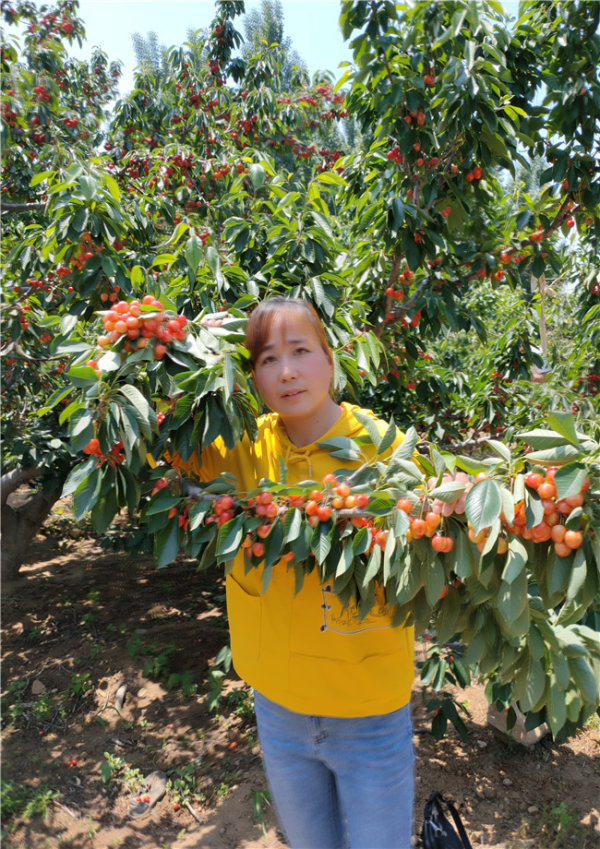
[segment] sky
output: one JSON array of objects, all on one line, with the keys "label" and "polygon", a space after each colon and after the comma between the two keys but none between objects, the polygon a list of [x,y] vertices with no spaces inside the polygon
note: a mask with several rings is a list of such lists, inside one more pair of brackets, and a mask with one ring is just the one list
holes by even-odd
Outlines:
[{"label": "sky", "polygon": [[[202,29],[208,26],[215,15],[215,0],[80,0],[79,14],[84,22],[87,38],[81,51],[74,42],[71,52],[78,58],[89,59],[93,47],[98,46],[105,52],[109,60],[122,60],[122,74],[119,93],[124,94],[133,87],[133,72],[136,62],[132,39],[134,32],[146,38],[151,31],[156,33],[159,45],[178,47],[186,42],[188,30]],[[352,60],[351,51],[339,28],[340,0],[282,0],[285,36],[291,38],[292,45],[306,64],[311,75],[318,71],[329,70],[339,79],[343,72],[339,63]],[[518,3],[514,0],[506,0],[503,4],[509,14],[516,15]],[[246,14],[253,8],[261,8],[260,0],[246,0]],[[235,19],[234,24],[243,36],[244,30],[241,19]]]},{"label": "sky", "polygon": [[[124,63],[119,93],[123,94],[132,88],[133,72],[136,62],[131,35],[138,33],[145,39],[151,31],[156,33],[159,45],[176,48],[186,42],[188,30],[202,29],[208,26],[215,15],[215,0],[80,0],[79,15],[84,22],[87,39],[82,50],[72,47],[70,52],[80,58],[89,58],[93,46],[99,46],[111,61],[119,59]],[[292,45],[306,64],[311,75],[318,70],[330,70],[338,77],[343,72],[337,70],[341,61],[351,61],[351,50],[343,40],[338,23],[341,5],[340,0],[282,0],[284,20],[284,35],[292,39]],[[253,8],[260,8],[260,2],[246,1],[246,14]],[[244,30],[241,18],[236,18],[233,23],[243,36]]]}]

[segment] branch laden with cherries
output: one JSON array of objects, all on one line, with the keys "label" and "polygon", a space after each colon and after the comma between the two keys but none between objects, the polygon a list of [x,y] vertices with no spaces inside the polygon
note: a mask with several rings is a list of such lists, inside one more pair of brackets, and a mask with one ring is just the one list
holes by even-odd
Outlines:
[{"label": "branch laden with cherries", "polygon": [[[600,671],[600,642],[597,632],[583,623],[597,596],[600,574],[600,508],[589,484],[600,484],[599,445],[577,432],[570,414],[555,413],[548,418],[553,429],[538,429],[519,435],[528,447],[524,453],[512,454],[505,444],[488,439],[489,454],[479,459],[440,452],[434,447],[415,462],[416,432],[410,428],[403,443],[384,461],[396,431],[393,420],[384,436],[365,418],[369,436],[363,441],[340,437],[320,445],[340,461],[340,470],[320,481],[306,481],[292,487],[266,480],[253,492],[239,493],[234,479],[226,474],[189,494],[186,483],[172,469],[157,479],[144,515],[156,534],[158,563],[168,564],[181,545],[204,565],[216,562],[229,571],[238,552],[243,549],[246,568],[260,568],[266,592],[275,569],[294,569],[298,591],[307,573],[317,570],[320,581],[328,581],[345,604],[356,604],[362,618],[378,603],[376,589],[382,586],[397,622],[414,621],[418,633],[432,627],[440,643],[458,639],[467,646],[465,662],[477,665],[481,675],[510,686],[511,694],[525,713],[543,714],[556,736],[565,725],[581,721],[597,709]],[[342,462],[361,460],[366,441],[375,445],[376,457],[353,471],[345,470]]]}]

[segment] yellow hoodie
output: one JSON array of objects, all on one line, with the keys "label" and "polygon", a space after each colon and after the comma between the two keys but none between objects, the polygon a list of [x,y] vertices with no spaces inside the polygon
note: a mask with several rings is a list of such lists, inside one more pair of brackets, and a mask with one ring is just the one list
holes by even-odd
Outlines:
[{"label": "yellow hoodie", "polygon": [[[295,572],[281,561],[274,566],[272,579],[263,595],[261,568],[253,568],[246,574],[241,551],[226,581],[227,606],[234,668],[239,676],[269,699],[293,711],[314,715],[356,717],[388,713],[408,704],[413,677],[413,627],[392,626],[390,610],[385,605],[370,612],[361,622],[353,607],[344,609],[329,585],[321,585],[316,570],[306,576],[301,590],[295,595]],[[241,492],[254,489],[262,478],[279,479],[279,457],[288,467],[288,486],[309,479],[320,482],[325,474],[343,466],[350,469],[358,467],[361,462],[338,461],[314,443],[298,448],[289,440],[277,414],[271,413],[258,419],[258,438],[254,444],[246,438],[229,451],[219,439],[187,464],[173,457],[173,464],[183,473],[192,472],[206,482],[226,471],[236,475]],[[376,419],[371,412],[343,402],[341,416],[319,442],[337,436],[357,437],[367,432],[352,413],[357,410]],[[380,431],[384,432],[388,424],[379,420]],[[403,440],[400,433],[390,451]]]}]

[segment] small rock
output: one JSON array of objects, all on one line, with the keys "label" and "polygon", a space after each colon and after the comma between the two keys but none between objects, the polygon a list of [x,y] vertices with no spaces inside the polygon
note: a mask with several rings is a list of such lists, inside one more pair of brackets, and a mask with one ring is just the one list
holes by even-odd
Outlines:
[{"label": "small rock", "polygon": [[486,741],[478,739],[477,742],[478,746],[483,749],[487,747],[487,745],[488,745]]},{"label": "small rock", "polygon": [[115,697],[115,705],[116,709],[120,711],[122,709],[126,694],[127,690],[127,684],[123,683],[117,690]]},{"label": "small rock", "polygon": [[536,805],[532,805],[527,808],[527,812],[530,814],[534,814],[538,812],[538,809]]},{"label": "small rock", "polygon": [[46,686],[45,686],[41,680],[35,679],[32,684],[31,691],[32,691],[32,695],[36,696],[40,696],[46,694],[47,690]]},{"label": "small rock", "polygon": [[511,786],[513,783],[511,779],[509,778],[505,778],[503,781],[504,786]]}]

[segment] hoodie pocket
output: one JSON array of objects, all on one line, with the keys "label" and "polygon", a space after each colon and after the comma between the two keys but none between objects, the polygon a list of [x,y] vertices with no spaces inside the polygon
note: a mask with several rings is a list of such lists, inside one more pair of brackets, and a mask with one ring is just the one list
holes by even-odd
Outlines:
[{"label": "hoodie pocket", "polygon": [[239,584],[233,576],[229,574],[226,583],[227,611],[228,615],[233,663],[238,674],[246,680],[256,665],[259,657],[260,651],[262,620],[262,597],[248,592]]},{"label": "hoodie pocket", "polygon": [[403,649],[405,641],[401,633],[403,629],[393,626],[389,609],[385,606],[373,610],[364,619],[360,620],[356,609],[352,607],[343,608],[339,599],[328,586],[320,586],[316,592],[306,593],[302,591],[294,598],[292,619],[291,650],[293,654],[357,663],[370,656],[391,654]]}]

